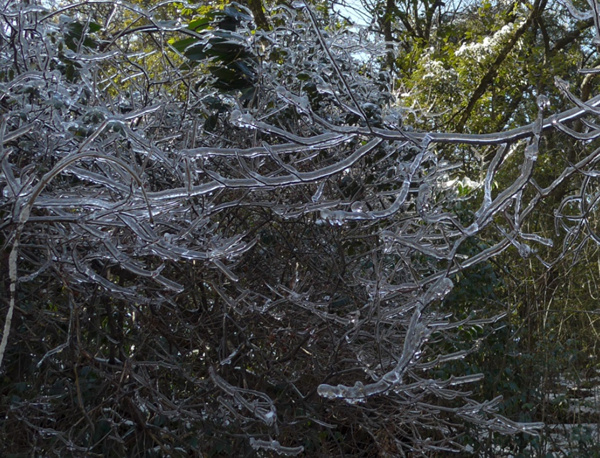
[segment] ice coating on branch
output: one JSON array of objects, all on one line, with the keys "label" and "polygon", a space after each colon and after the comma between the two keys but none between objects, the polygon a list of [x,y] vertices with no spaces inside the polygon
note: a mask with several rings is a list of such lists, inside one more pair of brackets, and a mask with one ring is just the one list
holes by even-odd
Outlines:
[{"label": "ice coating on branch", "polygon": [[535,252],[530,246],[524,243],[519,243],[518,248],[519,253],[524,259],[531,257]]},{"label": "ice coating on branch", "polygon": [[444,277],[434,284],[428,292],[427,295],[426,304],[443,299],[451,292],[454,287],[454,283],[449,277]]},{"label": "ice coating on branch", "polygon": [[429,183],[424,183],[420,185],[418,192],[417,199],[416,203],[418,212],[422,214],[427,213],[430,208],[430,203],[432,195],[432,189]]},{"label": "ice coating on branch", "polygon": [[532,161],[536,161],[538,157],[538,154],[539,150],[537,142],[533,141],[532,143],[528,145],[525,149],[525,157],[530,160]]},{"label": "ice coating on branch", "polygon": [[355,201],[351,206],[351,211],[355,213],[362,213],[368,210],[368,209],[365,203],[361,201]]},{"label": "ice coating on branch", "polygon": [[249,441],[251,447],[255,450],[265,450],[272,451],[276,453],[281,456],[294,456],[298,455],[304,451],[304,446],[290,447],[283,446],[276,440],[261,440],[251,437]]},{"label": "ice coating on branch", "polygon": [[285,101],[295,106],[301,112],[305,113],[309,113],[310,109],[310,105],[308,97],[306,95],[298,96],[292,93],[282,86],[278,86],[276,89],[276,93]]},{"label": "ice coating on branch", "polygon": [[381,394],[402,383],[403,377],[410,364],[414,362],[419,358],[422,347],[429,337],[432,331],[420,321],[424,308],[433,302],[441,300],[449,294],[453,287],[453,282],[448,278],[443,278],[433,284],[416,306],[411,318],[404,341],[403,350],[398,362],[392,370],[383,375],[378,382],[366,384],[358,380],[353,386],[320,384],[317,391],[323,397],[331,399],[339,398],[351,404],[364,401],[370,396]]},{"label": "ice coating on branch", "polygon": [[298,0],[296,0],[292,2],[292,7],[296,9],[302,9],[307,7],[306,3],[302,1]]},{"label": "ice coating on branch", "polygon": [[214,384],[231,397],[233,401],[241,405],[255,417],[268,426],[273,426],[277,421],[277,416],[275,406],[272,400],[266,394],[252,390],[240,388],[227,383],[224,379],[217,374],[213,367],[209,367],[209,374]]},{"label": "ice coating on branch", "polygon": [[[580,10],[573,5],[572,0],[563,0],[563,2],[567,7],[571,15],[578,20],[583,21],[591,18],[595,16],[593,9],[584,12]],[[588,0],[588,4],[589,3],[596,0]]]},{"label": "ice coating on branch", "polygon": [[230,122],[234,125],[241,128],[254,128],[254,119],[250,113],[243,113],[239,110],[232,110],[230,117]]},{"label": "ice coating on branch", "polygon": [[[439,354],[429,342],[434,331],[454,339],[470,322],[455,323],[436,308],[454,287],[451,278],[491,259],[513,245],[523,256],[538,255],[535,244],[552,245],[550,238],[520,232],[535,212],[536,203],[574,174],[596,179],[597,162],[585,157],[544,189],[531,181],[532,164],[543,151],[542,132],[554,127],[541,113],[548,109],[548,100],[538,96],[539,115],[533,123],[510,130],[481,135],[446,132],[421,132],[389,115],[385,124],[370,121],[391,110],[412,110],[387,99],[385,84],[364,62],[380,63],[388,48],[337,26],[324,31],[313,26],[310,5],[294,1],[295,12],[283,4],[276,7],[277,27],[273,30],[244,29],[221,31],[226,47],[240,46],[249,56],[237,62],[243,89],[221,90],[210,85],[220,79],[212,74],[198,84],[188,80],[186,53],[175,53],[177,67],[168,58],[177,24],[158,21],[138,5],[129,12],[140,15],[144,36],[170,39],[162,52],[151,55],[127,43],[141,43],[133,28],[130,40],[110,35],[115,28],[102,23],[104,53],[65,49],[64,56],[77,57],[77,74],[67,76],[57,63],[64,62],[49,40],[34,45],[17,34],[0,58],[11,65],[10,46],[18,47],[29,66],[0,84],[7,113],[1,119],[3,239],[13,244],[9,257],[11,303],[35,285],[56,283],[68,301],[56,301],[62,322],[49,313],[43,315],[64,340],[47,348],[38,361],[60,367],[65,343],[73,340],[69,305],[91,324],[116,315],[129,335],[142,337],[131,352],[131,389],[146,400],[133,402],[147,415],[153,406],[177,426],[180,417],[194,424],[199,412],[187,409],[188,400],[162,398],[144,376],[154,372],[184,379],[187,392],[212,390],[211,400],[197,409],[215,432],[236,427],[257,453],[299,454],[303,447],[285,447],[277,439],[282,425],[301,428],[314,419],[287,415],[305,410],[305,394],[319,381],[318,394],[328,399],[342,400],[362,414],[372,396],[386,396],[419,428],[428,428],[438,399],[449,414],[482,427],[492,415],[493,404],[477,404],[455,387],[480,380],[481,375],[452,375],[437,381],[432,373],[440,364],[464,358],[468,350]],[[457,190],[463,171],[444,165],[445,154],[458,154],[453,145],[468,145],[473,158],[484,157],[487,169],[470,179],[484,182],[482,204],[473,195],[477,188]],[[558,224],[572,236],[590,229],[586,186],[557,213]],[[594,116],[598,101],[579,102],[559,83],[577,108],[554,116],[560,135],[594,135],[594,128],[574,134],[566,124],[586,113]],[[187,53],[218,50],[213,25],[207,34],[189,29],[184,42]],[[425,81],[451,83],[456,74],[431,55],[426,67]],[[23,10],[11,13],[33,31],[54,19],[30,17]],[[490,244],[463,251],[466,242],[483,234]],[[104,351],[120,339],[107,325]],[[522,162],[520,172],[507,173],[512,153]],[[276,406],[289,399],[297,406],[278,416]],[[219,60],[202,57],[195,76]],[[518,23],[503,27],[492,39],[508,37]],[[92,297],[113,310],[93,313]],[[323,347],[337,373],[331,375],[322,358]],[[474,211],[457,217],[456,203]],[[142,351],[143,340],[152,342],[149,359]],[[500,145],[489,167],[486,159],[494,145]],[[333,415],[313,421],[319,425],[342,417]],[[309,367],[312,386],[300,386]],[[428,443],[415,441],[412,445],[431,451]],[[497,421],[512,432],[522,427]],[[30,33],[32,43],[48,35]],[[123,71],[118,78],[106,69]],[[249,12],[242,7],[232,18]],[[114,4],[117,15],[125,3]],[[431,405],[419,401],[425,393]],[[156,65],[146,68],[149,56]],[[259,69],[260,81],[251,80]]]},{"label": "ice coating on branch", "polygon": [[337,210],[330,210],[326,209],[321,211],[321,218],[326,221],[330,224],[336,226],[334,225],[340,226],[344,224],[346,220],[344,212]]},{"label": "ice coating on branch", "polygon": [[550,100],[545,94],[541,94],[537,96],[536,101],[538,108],[540,111],[544,111],[548,108],[550,107]]},{"label": "ice coating on branch", "polygon": [[317,189],[311,198],[312,202],[316,203],[320,201],[322,197],[324,189],[325,183],[326,182],[321,182],[317,187]]}]

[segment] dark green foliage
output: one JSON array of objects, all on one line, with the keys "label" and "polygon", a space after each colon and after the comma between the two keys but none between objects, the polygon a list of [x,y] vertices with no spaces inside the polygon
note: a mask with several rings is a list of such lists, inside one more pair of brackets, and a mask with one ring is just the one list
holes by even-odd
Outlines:
[{"label": "dark green foliage", "polygon": [[256,70],[257,62],[256,57],[243,37],[235,31],[241,23],[248,23],[253,19],[247,14],[233,6],[229,6],[221,10],[214,10],[208,13],[204,17],[191,21],[188,25],[188,29],[198,33],[198,37],[192,37],[171,42],[171,46],[186,57],[194,65],[205,64],[208,70],[215,78],[213,84],[215,88],[226,91],[233,90],[247,90],[253,88],[256,81]]}]

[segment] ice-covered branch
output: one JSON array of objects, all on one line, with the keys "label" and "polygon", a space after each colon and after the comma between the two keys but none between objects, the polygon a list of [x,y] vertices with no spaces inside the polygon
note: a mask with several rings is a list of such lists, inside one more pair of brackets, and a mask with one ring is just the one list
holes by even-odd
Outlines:
[{"label": "ice-covered branch", "polygon": [[[470,269],[488,267],[492,259],[513,248],[522,256],[541,260],[554,240],[527,227],[544,201],[556,191],[571,188],[555,211],[557,229],[565,232],[564,251],[575,241],[600,240],[592,218],[600,201],[597,190],[599,150],[586,147],[599,136],[600,95],[583,102],[560,78],[556,82],[570,108],[552,115],[543,94],[521,127],[485,134],[421,131],[383,114],[410,112],[382,72],[380,59],[389,53],[384,43],[367,41],[339,24],[320,30],[318,13],[305,4],[295,10],[281,4],[273,14],[273,31],[254,30],[250,11],[236,4],[212,11],[190,8],[188,25],[165,20],[181,2],[165,2],[150,8],[109,0],[66,5],[52,14],[10,2],[0,30],[0,240],[4,246],[8,293],[0,353],[0,368],[12,374],[27,366],[55,371],[38,384],[46,391],[33,401],[18,392],[24,419],[38,432],[57,421],[52,395],[92,421],[71,421],[59,435],[66,444],[110,432],[117,445],[139,434],[138,447],[159,440],[165,455],[169,428],[187,439],[198,430],[216,453],[226,453],[229,440],[251,453],[301,454],[304,447],[283,446],[314,433],[313,444],[333,435],[334,426],[359,422],[356,432],[374,437],[393,423],[393,441],[406,434],[414,443],[396,446],[420,454],[458,449],[452,442],[465,420],[476,427],[513,434],[540,427],[516,423],[497,415],[498,401],[475,401],[469,389],[482,380],[480,374],[435,373],[475,353],[482,336],[462,340],[461,333],[496,323],[471,303],[455,318],[447,305]],[[581,156],[543,181],[535,179],[538,166],[560,154],[545,147],[550,134],[583,145]],[[419,439],[433,431],[441,438],[436,442]],[[463,164],[481,157],[479,170]],[[108,396],[94,406],[94,393]]]}]

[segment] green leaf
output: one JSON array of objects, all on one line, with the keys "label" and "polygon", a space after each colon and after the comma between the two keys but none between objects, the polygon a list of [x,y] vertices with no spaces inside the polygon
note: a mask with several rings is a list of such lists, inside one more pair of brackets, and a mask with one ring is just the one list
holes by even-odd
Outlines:
[{"label": "green leaf", "polygon": [[205,16],[205,17],[200,18],[192,21],[188,24],[187,28],[193,31],[206,30],[211,25],[212,19]]},{"label": "green leaf", "polygon": [[185,52],[187,48],[198,42],[198,39],[193,37],[189,37],[181,40],[175,41],[170,43],[170,46],[176,50],[181,53]]},{"label": "green leaf", "polygon": [[98,43],[92,38],[88,36],[88,32],[94,32],[100,30],[101,26],[96,23],[92,23],[84,25],[77,21],[70,21],[65,26],[65,43],[70,50],[75,51],[82,45],[90,49],[95,49],[98,47]]}]

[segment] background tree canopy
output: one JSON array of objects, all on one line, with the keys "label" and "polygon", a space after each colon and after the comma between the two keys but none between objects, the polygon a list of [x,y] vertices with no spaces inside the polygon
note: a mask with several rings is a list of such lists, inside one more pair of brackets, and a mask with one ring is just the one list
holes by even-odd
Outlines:
[{"label": "background tree canopy", "polygon": [[431,456],[453,452],[483,456],[598,456],[598,243],[600,100],[596,84],[600,19],[595,1],[478,1],[388,0],[384,2],[202,3],[135,1],[62,2],[5,0],[0,11],[0,231],[2,283],[0,363],[0,451],[3,456]]}]

